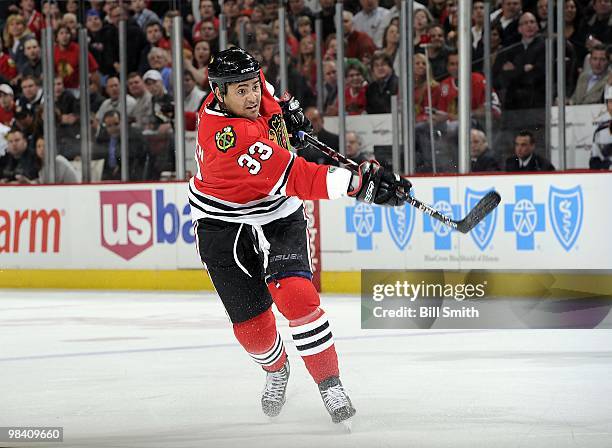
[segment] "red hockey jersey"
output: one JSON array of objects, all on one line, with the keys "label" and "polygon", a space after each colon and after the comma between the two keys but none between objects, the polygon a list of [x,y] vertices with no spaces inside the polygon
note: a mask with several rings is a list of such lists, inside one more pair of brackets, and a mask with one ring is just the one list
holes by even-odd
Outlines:
[{"label": "red hockey jersey", "polygon": [[198,173],[190,180],[189,197],[193,221],[204,218],[258,225],[262,225],[295,212],[302,204],[302,199],[332,199],[347,195],[351,172],[345,169],[311,163],[289,151],[288,139],[280,107],[273,96],[272,88],[259,73],[263,84],[259,118],[255,121],[228,115],[219,109],[213,94],[209,95],[198,114],[198,131],[195,155]]}]

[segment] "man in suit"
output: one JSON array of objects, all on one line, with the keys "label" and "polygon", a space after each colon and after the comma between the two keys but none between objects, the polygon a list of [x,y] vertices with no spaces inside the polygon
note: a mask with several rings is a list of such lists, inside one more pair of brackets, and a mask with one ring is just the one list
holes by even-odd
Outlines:
[{"label": "man in suit", "polygon": [[471,143],[470,147],[471,157],[471,172],[500,171],[499,165],[488,146],[487,137],[483,131],[476,129],[471,129]]},{"label": "man in suit", "polygon": [[592,104],[601,103],[601,102],[607,82],[608,62],[606,51],[606,46],[599,44],[593,47],[590,53],[590,57],[589,61],[592,73],[582,72],[578,79],[576,88],[571,100],[571,104]]},{"label": "man in suit", "polygon": [[555,167],[545,158],[535,154],[535,142],[534,135],[529,131],[525,130],[519,132],[515,138],[514,143],[514,147],[515,155],[506,160],[506,167],[505,171],[509,172],[546,171],[554,171]]}]

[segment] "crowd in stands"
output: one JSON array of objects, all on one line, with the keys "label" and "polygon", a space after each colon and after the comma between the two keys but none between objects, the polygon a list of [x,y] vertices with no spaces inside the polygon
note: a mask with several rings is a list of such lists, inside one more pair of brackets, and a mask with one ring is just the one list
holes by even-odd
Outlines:
[{"label": "crowd in stands", "polygon": [[[130,140],[130,180],[153,180],[174,169],[174,101],[170,36],[174,16],[183,18],[184,103],[186,112],[196,112],[210,90],[206,66],[219,47],[219,12],[226,16],[229,43],[238,45],[242,36],[248,50],[260,61],[267,80],[280,91],[280,62],[278,1],[226,0],[220,5],[214,0],[123,0],[89,0],[84,9],[78,0],[4,0],[0,4],[0,182],[40,182],[44,158],[41,38],[48,17],[54,32],[54,81],[58,158],[67,182],[76,180],[69,168],[80,156],[79,28],[88,30],[89,99],[94,156],[104,160],[102,180],[121,179],[121,138]],[[549,21],[546,0],[498,0],[490,17],[485,17],[483,0],[474,0],[472,15],[472,105],[474,129],[472,140],[473,170],[521,169],[526,158],[517,146],[542,149],[545,113],[545,36]],[[432,171],[431,135],[435,136],[437,171],[456,171],[457,87],[459,56],[457,52],[458,0],[414,0],[414,98],[418,170]],[[345,0],[343,19],[345,58],[345,113],[350,115],[390,113],[392,96],[398,94],[400,67],[399,0]],[[334,0],[288,0],[286,24],[289,91],[299,99],[319,133],[327,132],[322,127],[324,116],[338,115],[338,104]],[[603,103],[606,86],[612,85],[612,0],[565,0],[566,78],[565,89],[569,104]],[[119,130],[119,23],[124,18],[127,24],[127,109],[130,135],[122,136]],[[486,20],[491,23],[492,104],[497,140],[484,134],[485,93],[483,28]],[[323,110],[316,110],[316,68],[314,22],[320,16],[322,24],[323,66]],[[358,136],[347,135],[347,145],[358,148]],[[514,148],[500,150],[499,142],[514,142]],[[503,162],[508,155],[519,159],[517,163]],[[337,136],[327,134],[327,140],[337,145]],[[543,160],[538,169],[553,168]],[[320,155],[312,155],[313,160],[323,161]]]}]

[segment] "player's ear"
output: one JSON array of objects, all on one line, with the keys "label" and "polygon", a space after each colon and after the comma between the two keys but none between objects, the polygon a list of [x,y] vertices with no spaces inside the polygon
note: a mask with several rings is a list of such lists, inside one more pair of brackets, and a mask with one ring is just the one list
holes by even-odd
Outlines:
[{"label": "player's ear", "polygon": [[219,87],[215,86],[214,89],[214,93],[217,100],[221,103],[223,103],[223,99]]}]

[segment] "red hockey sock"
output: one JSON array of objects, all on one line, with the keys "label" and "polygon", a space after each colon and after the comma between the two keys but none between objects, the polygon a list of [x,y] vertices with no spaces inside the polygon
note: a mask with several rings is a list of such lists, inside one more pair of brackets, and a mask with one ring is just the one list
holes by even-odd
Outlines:
[{"label": "red hockey sock", "polygon": [[319,307],[320,301],[319,296],[311,281],[301,277],[288,277],[268,284],[268,288],[278,309],[289,321],[292,336],[299,353],[302,357],[309,372],[317,384],[331,376],[339,376],[338,361],[330,326],[324,311]]},{"label": "red hockey sock", "polygon": [[270,307],[269,309],[257,316],[244,322],[233,325],[234,333],[237,339],[253,359],[267,371],[275,371],[280,369],[284,364],[287,357],[282,339],[276,328],[275,318]]}]

